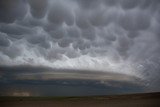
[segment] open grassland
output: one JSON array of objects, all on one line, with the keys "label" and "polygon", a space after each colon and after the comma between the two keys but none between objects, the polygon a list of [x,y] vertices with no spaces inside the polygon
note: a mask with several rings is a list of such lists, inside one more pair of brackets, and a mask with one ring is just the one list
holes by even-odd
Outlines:
[{"label": "open grassland", "polygon": [[156,92],[158,93],[153,93],[135,94],[120,95],[102,96],[94,96],[76,97],[0,97],[0,107],[160,107],[160,92]]}]

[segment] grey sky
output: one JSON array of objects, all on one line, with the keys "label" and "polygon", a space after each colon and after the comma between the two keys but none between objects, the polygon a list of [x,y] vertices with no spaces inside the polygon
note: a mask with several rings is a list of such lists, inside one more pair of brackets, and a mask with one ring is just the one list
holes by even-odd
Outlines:
[{"label": "grey sky", "polygon": [[[4,72],[3,67],[21,67],[26,66],[30,67],[35,66],[37,69],[41,66],[45,66],[47,72],[51,68],[52,70],[57,69],[68,72],[68,70],[85,70],[92,72],[96,71],[101,72],[108,72],[127,75],[142,79],[144,81],[145,86],[151,90],[156,91],[160,89],[159,85],[160,79],[159,77],[160,73],[160,0],[1,0],[0,3],[0,63],[1,67],[0,72]],[[2,73],[0,73],[0,78],[4,78]],[[8,71],[12,74],[12,70]]]}]

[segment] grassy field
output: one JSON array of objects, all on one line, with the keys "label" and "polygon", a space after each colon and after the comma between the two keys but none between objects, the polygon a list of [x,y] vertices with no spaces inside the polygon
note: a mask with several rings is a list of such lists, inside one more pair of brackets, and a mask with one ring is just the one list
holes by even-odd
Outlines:
[{"label": "grassy field", "polygon": [[94,96],[76,97],[0,97],[0,107],[160,107],[160,92],[156,92],[158,93],[153,93],[135,94],[121,95],[103,96]]}]

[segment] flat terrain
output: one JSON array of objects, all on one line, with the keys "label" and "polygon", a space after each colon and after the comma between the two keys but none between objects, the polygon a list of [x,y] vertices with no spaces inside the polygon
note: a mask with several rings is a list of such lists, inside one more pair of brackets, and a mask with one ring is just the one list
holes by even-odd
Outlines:
[{"label": "flat terrain", "polygon": [[80,97],[0,97],[0,107],[160,107],[160,92],[156,93],[152,93],[136,94],[121,95],[103,96],[98,96]]}]

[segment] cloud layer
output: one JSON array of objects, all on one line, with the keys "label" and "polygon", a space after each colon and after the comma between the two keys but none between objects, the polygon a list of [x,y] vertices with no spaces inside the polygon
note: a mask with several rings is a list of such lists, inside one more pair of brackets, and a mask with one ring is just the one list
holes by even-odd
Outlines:
[{"label": "cloud layer", "polygon": [[84,70],[64,69],[56,69],[47,67],[39,66],[30,66],[25,65],[21,66],[0,66],[1,71],[0,84],[0,96],[75,96],[104,95],[115,94],[130,93],[141,92],[145,92],[147,91],[145,87],[144,81],[140,78],[138,78],[135,76],[130,76],[118,73],[105,72]]},{"label": "cloud layer", "polygon": [[160,4],[159,0],[108,0],[13,0],[1,0],[0,3],[0,65],[4,66],[23,65],[33,65],[38,66],[42,65],[54,68],[65,69],[82,69],[114,72],[132,75],[139,77],[149,82],[146,84],[157,89],[157,85],[160,81],[159,77],[160,73],[160,36]]}]

